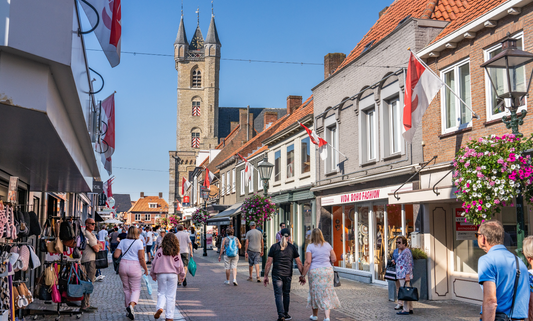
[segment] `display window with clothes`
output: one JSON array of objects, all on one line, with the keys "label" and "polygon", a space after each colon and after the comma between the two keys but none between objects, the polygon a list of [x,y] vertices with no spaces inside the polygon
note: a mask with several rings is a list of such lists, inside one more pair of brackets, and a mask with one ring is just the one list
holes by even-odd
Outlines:
[{"label": "display window with clothes", "polygon": [[[415,230],[415,214],[420,206],[416,204],[396,205],[389,205],[387,199],[379,199],[359,202],[354,198],[348,198],[322,197],[322,203],[333,203],[338,200],[339,205],[324,206],[320,207],[319,222],[319,227],[322,231],[325,238],[332,246],[337,258],[334,264],[335,268],[346,273],[362,274],[368,278],[364,281],[376,282],[385,281],[386,266],[396,246],[395,239],[402,234],[409,238],[411,233]],[[347,201],[343,205],[342,201]]]}]

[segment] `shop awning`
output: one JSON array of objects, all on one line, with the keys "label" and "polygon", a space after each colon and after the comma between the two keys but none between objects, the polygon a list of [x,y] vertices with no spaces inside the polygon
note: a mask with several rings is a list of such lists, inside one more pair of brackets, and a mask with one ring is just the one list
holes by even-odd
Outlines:
[{"label": "shop awning", "polygon": [[242,211],[240,211],[242,204],[243,203],[236,203],[224,211],[212,217],[208,220],[208,225],[221,225],[225,223],[229,224],[231,217],[237,215]]}]

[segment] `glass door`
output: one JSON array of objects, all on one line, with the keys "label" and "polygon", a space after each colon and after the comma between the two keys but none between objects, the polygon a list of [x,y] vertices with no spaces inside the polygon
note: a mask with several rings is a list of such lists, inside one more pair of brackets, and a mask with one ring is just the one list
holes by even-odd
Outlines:
[{"label": "glass door", "polygon": [[374,280],[385,281],[384,277],[386,264],[386,247],[387,237],[385,229],[386,213],[385,209],[385,205],[374,205],[373,208],[374,215],[373,216],[375,224],[374,223],[373,234],[374,239],[373,246],[373,252],[372,252],[374,263]]},{"label": "glass door", "polygon": [[357,235],[356,250],[357,260],[358,270],[370,272],[370,262],[371,258],[370,251],[369,226],[369,206],[357,207],[357,219],[355,220],[357,223]]}]

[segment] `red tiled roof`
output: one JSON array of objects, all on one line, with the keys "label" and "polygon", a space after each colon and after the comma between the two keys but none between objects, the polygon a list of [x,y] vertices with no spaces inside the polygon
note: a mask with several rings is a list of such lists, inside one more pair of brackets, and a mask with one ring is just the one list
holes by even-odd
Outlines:
[{"label": "red tiled roof", "polygon": [[[469,2],[465,0],[439,0],[437,5],[436,5],[433,13],[430,19],[445,21],[451,21],[456,19],[458,14],[465,12],[470,6]],[[469,1],[472,2],[472,0]]]},{"label": "red tiled roof", "polygon": [[[146,196],[136,201],[132,208],[131,207],[130,212],[141,212],[168,213],[168,203],[163,199],[156,196]],[[156,203],[158,207],[154,208],[150,208],[148,203]]]},{"label": "red tiled roof", "polygon": [[264,151],[268,149],[268,147],[269,146],[265,145],[263,146],[258,150],[254,152],[250,155],[249,154],[248,158],[251,158]]},{"label": "red tiled roof", "polygon": [[[299,108],[295,110],[295,112],[288,117],[287,121],[286,121],[281,125],[278,128],[273,134],[272,132],[272,136],[282,131],[291,125],[297,122],[297,121],[310,114],[313,114],[314,106],[313,100],[313,96],[311,95]],[[303,131],[303,126],[302,129]]]},{"label": "red tiled roof", "polygon": [[[454,20],[444,28],[444,30],[431,42],[433,43],[443,38],[453,32],[462,27],[466,24],[478,18],[482,15],[493,9],[507,1],[505,0],[469,0],[468,3],[469,4],[458,18]],[[439,0],[439,2],[446,1],[446,0]],[[452,0],[447,0],[449,2]],[[459,2],[458,0],[454,2]]]}]

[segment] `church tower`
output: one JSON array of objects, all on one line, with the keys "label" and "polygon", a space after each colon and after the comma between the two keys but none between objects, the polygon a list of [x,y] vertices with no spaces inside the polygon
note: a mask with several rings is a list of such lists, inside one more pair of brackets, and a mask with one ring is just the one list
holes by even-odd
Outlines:
[{"label": "church tower", "polygon": [[188,42],[184,26],[183,11],[181,17],[177,36],[174,46],[175,67],[177,71],[177,118],[176,151],[169,151],[170,160],[169,165],[170,174],[169,185],[169,203],[172,207],[169,213],[175,213],[175,208],[177,202],[183,203],[181,189],[182,178],[189,180],[189,173],[194,170],[196,156],[200,150],[214,149],[218,144],[219,77],[220,63],[220,51],[221,45],[215,23],[214,14],[212,14],[207,36],[204,40],[199,24],[199,8],[198,10],[197,27],[191,41]]},{"label": "church tower", "polygon": [[221,46],[216,28],[214,16],[213,14],[205,42],[200,29],[199,21],[192,40],[188,44],[182,16],[176,40],[174,46],[175,67],[178,73],[177,100],[177,151],[195,151],[201,149],[212,149],[218,145],[218,110],[220,55]]}]

